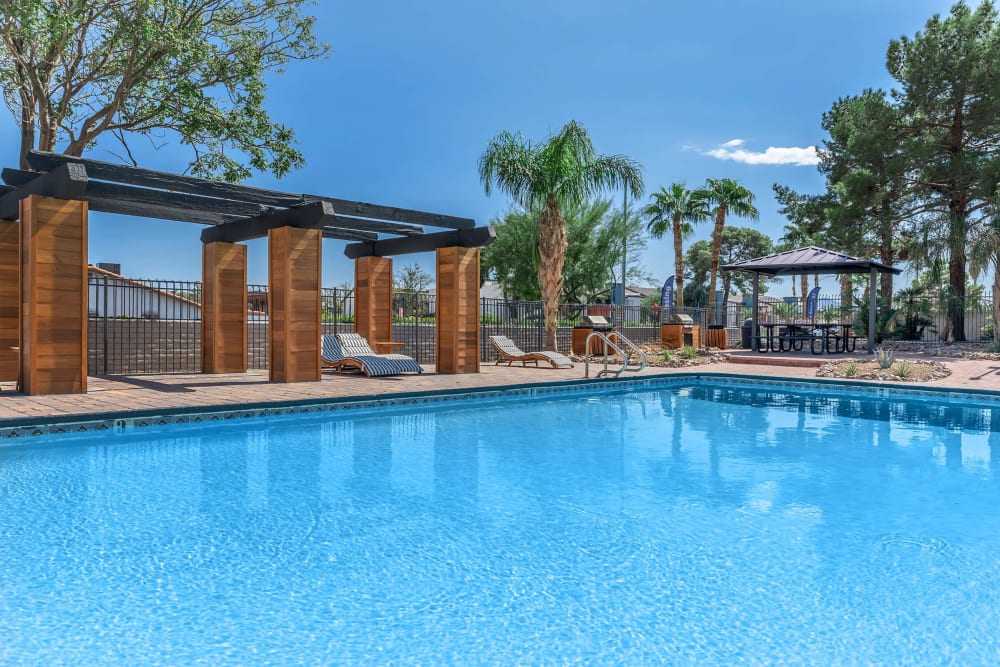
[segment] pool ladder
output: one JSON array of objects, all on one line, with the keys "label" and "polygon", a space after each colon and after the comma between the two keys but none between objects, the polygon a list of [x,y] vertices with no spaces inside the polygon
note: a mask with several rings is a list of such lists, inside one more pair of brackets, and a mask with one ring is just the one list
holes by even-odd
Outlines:
[{"label": "pool ladder", "polygon": [[[617,378],[626,371],[639,372],[647,366],[647,357],[644,351],[621,333],[614,332],[619,344],[614,343],[602,332],[594,331],[587,336],[585,344],[585,378],[589,378],[589,371],[591,356],[591,339],[596,338],[604,343],[603,364],[603,369],[594,376],[598,378],[613,375]],[[609,369],[609,350],[612,350],[622,358],[622,367],[616,370]],[[629,357],[618,344],[637,354],[641,361],[637,368],[629,368]]]}]

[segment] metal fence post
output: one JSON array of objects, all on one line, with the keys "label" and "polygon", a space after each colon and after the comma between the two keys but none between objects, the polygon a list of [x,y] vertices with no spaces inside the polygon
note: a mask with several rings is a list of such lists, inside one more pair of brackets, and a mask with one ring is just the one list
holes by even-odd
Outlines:
[{"label": "metal fence post", "polygon": [[108,291],[109,287],[108,278],[106,274],[103,278],[104,287],[103,302],[103,320],[102,324],[103,334],[103,367],[102,374],[106,376],[108,373]]}]

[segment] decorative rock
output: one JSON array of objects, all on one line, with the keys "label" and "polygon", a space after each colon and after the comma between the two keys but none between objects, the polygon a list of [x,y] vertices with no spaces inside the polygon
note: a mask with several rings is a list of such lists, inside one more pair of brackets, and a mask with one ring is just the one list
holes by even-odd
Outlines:
[{"label": "decorative rock", "polygon": [[[951,375],[951,370],[944,364],[937,361],[918,359],[897,359],[890,368],[880,369],[876,361],[856,359],[847,359],[824,363],[816,372],[817,377],[827,377],[860,380],[868,380],[902,382],[925,382],[944,378]],[[910,373],[905,376],[898,375],[895,369],[901,360],[910,366]],[[853,375],[847,373],[847,369],[852,363],[857,365],[857,371]]]}]

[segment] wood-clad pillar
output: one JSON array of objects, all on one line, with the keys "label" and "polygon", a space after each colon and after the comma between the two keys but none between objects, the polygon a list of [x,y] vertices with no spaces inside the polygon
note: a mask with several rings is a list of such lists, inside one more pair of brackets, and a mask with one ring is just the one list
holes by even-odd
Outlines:
[{"label": "wood-clad pillar", "polygon": [[282,226],[268,231],[269,249],[269,368],[271,382],[303,382],[320,380],[321,296],[321,252],[322,230]]},{"label": "wood-clad pillar", "polygon": [[440,373],[479,373],[480,367],[480,248],[448,247],[436,250],[436,370]]},{"label": "wood-clad pillar", "polygon": [[19,347],[20,333],[19,311],[20,307],[20,255],[19,224],[14,221],[0,220],[0,381],[16,381],[18,374],[18,352],[10,348]]},{"label": "wood-clad pillar", "polygon": [[20,359],[22,390],[29,395],[85,393],[87,389],[87,340],[88,298],[87,227],[88,207],[86,202],[61,200],[32,195],[20,202],[21,310],[21,352]]},{"label": "wood-clad pillar", "polygon": [[203,284],[201,329],[202,373],[244,373],[247,369],[247,247],[241,244],[214,242],[203,244]]},{"label": "wood-clad pillar", "polygon": [[392,341],[392,291],[393,287],[392,258],[368,256],[355,259],[355,331],[367,339],[371,345],[376,341]]}]

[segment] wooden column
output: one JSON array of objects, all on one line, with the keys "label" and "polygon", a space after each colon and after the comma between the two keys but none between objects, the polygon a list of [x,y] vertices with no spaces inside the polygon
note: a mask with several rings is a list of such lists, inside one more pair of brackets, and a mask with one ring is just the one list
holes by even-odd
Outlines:
[{"label": "wooden column", "polygon": [[320,381],[321,296],[321,252],[322,230],[282,226],[268,231],[269,247],[269,361],[270,379],[274,382]]},{"label": "wooden column", "polygon": [[372,344],[376,341],[392,341],[392,291],[393,287],[392,258],[368,256],[355,259],[355,330]]},{"label": "wooden column", "polygon": [[15,381],[18,376],[18,352],[10,348],[19,347],[20,333],[19,311],[20,307],[20,289],[19,226],[17,222],[0,220],[0,381]]},{"label": "wooden column", "polygon": [[480,252],[479,248],[449,247],[436,250],[436,370],[440,373],[478,373],[480,369]]},{"label": "wooden column", "polygon": [[88,208],[86,202],[60,200],[33,195],[21,201],[20,215],[21,269],[21,352],[20,359],[22,390],[28,395],[87,393],[87,339],[88,301],[87,224]]},{"label": "wooden column", "polygon": [[245,245],[230,243],[215,242],[203,244],[203,285],[201,329],[202,373],[244,373],[247,369],[247,249]]}]

